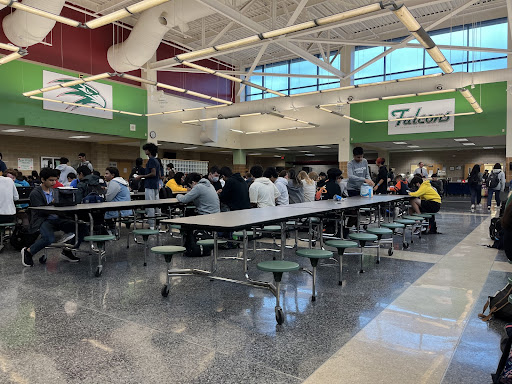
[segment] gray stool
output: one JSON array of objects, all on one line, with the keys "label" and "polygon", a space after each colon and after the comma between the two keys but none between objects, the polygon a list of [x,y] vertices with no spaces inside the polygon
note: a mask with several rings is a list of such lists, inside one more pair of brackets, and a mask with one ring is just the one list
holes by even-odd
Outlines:
[{"label": "gray stool", "polygon": [[282,309],[280,306],[280,285],[282,278],[283,272],[297,271],[300,267],[298,263],[288,261],[280,260],[273,260],[271,261],[267,261],[261,262],[257,264],[257,268],[262,271],[271,272],[273,273],[275,284],[275,292],[271,287],[271,290],[274,294],[276,298],[275,314],[277,323],[280,325],[284,323],[284,314]]},{"label": "gray stool", "polygon": [[358,243],[353,241],[341,240],[328,240],[325,244],[332,247],[337,248],[338,252],[339,262],[339,285],[342,285],[342,276],[343,260],[342,260],[345,249],[352,248],[356,248],[358,247]]},{"label": "gray stool", "polygon": [[147,266],[147,260],[148,244],[149,236],[154,235],[159,235],[159,230],[153,229],[155,230],[149,229],[136,229],[132,232],[134,235],[141,235],[143,239],[144,245],[144,266]]},{"label": "gray stool", "polygon": [[381,227],[390,229],[394,232],[392,233],[395,234],[397,229],[402,229],[403,243],[403,249],[405,249],[410,245],[406,242],[405,237],[405,225],[397,222],[392,222],[394,223],[383,223],[382,222]]},{"label": "gray stool", "polygon": [[[313,281],[312,286],[312,301],[316,301],[316,270],[320,259],[327,259],[333,257],[333,252],[325,250],[319,249],[301,249],[296,251],[296,255],[302,257],[309,258],[312,266],[312,277]],[[305,270],[307,272],[311,271]]]},{"label": "gray stool", "polygon": [[359,243],[360,253],[360,265],[361,263],[360,273],[364,273],[363,266],[363,249],[366,245],[366,242],[373,242],[377,240],[377,236],[372,234],[366,233],[349,233],[349,238],[358,242]]},{"label": "gray stool", "polygon": [[[115,235],[93,235],[84,237],[84,241],[90,242],[90,243],[95,243],[98,249],[98,265],[95,274],[96,277],[100,277],[102,273],[103,266],[102,264],[102,260],[105,256],[106,252],[106,242],[110,241],[115,240]],[[91,245],[92,250],[92,244]]]},{"label": "gray stool", "polygon": [[[386,235],[391,235],[391,240],[390,244],[391,244],[390,248],[388,250],[388,254],[390,257],[393,253],[393,232],[391,229],[382,227],[383,228],[368,228],[367,231],[368,233],[373,234],[377,236],[377,262],[375,263],[379,264],[380,262],[380,247],[383,242],[382,236]],[[387,242],[389,243],[389,239]]]},{"label": "gray stool", "polygon": [[409,244],[405,242],[405,231],[407,227],[410,227],[411,231],[411,243],[413,243],[413,231],[415,227],[416,223],[416,221],[415,220],[403,219],[398,219],[394,221],[405,226],[404,231],[404,249],[407,249],[409,246]]},{"label": "gray stool", "polygon": [[170,285],[170,280],[171,276],[170,276],[172,256],[176,254],[185,252],[186,248],[179,246],[158,246],[150,248],[152,253],[164,255],[167,266],[167,274],[166,285],[162,288],[161,293],[163,297],[167,297],[169,293]]}]

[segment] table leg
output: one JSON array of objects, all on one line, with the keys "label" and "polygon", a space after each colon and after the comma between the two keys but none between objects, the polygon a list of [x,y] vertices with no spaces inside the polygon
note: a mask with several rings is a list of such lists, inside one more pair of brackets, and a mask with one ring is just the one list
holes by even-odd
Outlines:
[{"label": "table leg", "polygon": [[285,222],[282,222],[280,223],[281,227],[281,260],[285,260],[284,259],[286,244],[286,226]]}]

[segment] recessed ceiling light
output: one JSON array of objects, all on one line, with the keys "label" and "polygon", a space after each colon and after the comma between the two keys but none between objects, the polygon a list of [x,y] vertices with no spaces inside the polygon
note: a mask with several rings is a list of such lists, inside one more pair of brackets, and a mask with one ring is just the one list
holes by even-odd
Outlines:
[{"label": "recessed ceiling light", "polygon": [[6,130],[2,130],[2,132],[10,133],[14,133],[26,131],[23,129],[4,129]]},{"label": "recessed ceiling light", "polygon": [[281,158],[281,155],[274,155],[274,157],[279,158]]},{"label": "recessed ceiling light", "polygon": [[483,149],[493,149],[495,148],[491,146],[489,147],[483,147]]},{"label": "recessed ceiling light", "polygon": [[196,149],[199,147],[195,146],[191,146],[193,147],[184,147],[183,150],[189,150]]},{"label": "recessed ceiling light", "polygon": [[306,153],[308,154],[305,154],[305,156],[310,156],[311,157],[316,155],[311,153],[310,153]]},{"label": "recessed ceiling light", "polygon": [[466,138],[457,138],[459,139],[454,139],[454,141],[461,142],[466,142],[469,140]]},{"label": "recessed ceiling light", "polygon": [[286,148],[277,147],[274,149],[283,151],[287,151],[290,149]]},{"label": "recessed ceiling light", "polygon": [[474,146],[475,144],[476,143],[469,142],[467,143],[462,143],[462,145],[469,146]]},{"label": "recessed ceiling light", "polygon": [[409,145],[408,148],[420,148],[420,146],[416,145]]},{"label": "recessed ceiling light", "polygon": [[419,152],[424,150],[418,149],[420,150],[412,150],[415,152]]},{"label": "recessed ceiling light", "polygon": [[254,156],[261,155],[261,153],[250,153],[247,155]]},{"label": "recessed ceiling light", "polygon": [[329,149],[332,147],[323,145],[321,146],[316,146],[319,148],[325,149]]},{"label": "recessed ceiling light", "polygon": [[84,139],[89,138],[92,136],[78,135],[76,136],[72,136],[68,138],[72,139]]},{"label": "recessed ceiling light", "polygon": [[394,144],[401,145],[406,144],[408,143],[401,141],[403,142],[393,142]]},{"label": "recessed ceiling light", "polygon": [[226,151],[219,151],[219,153],[232,153],[232,151],[224,150]]},{"label": "recessed ceiling light", "polygon": [[307,153],[311,151],[304,150],[299,152],[303,153]]}]

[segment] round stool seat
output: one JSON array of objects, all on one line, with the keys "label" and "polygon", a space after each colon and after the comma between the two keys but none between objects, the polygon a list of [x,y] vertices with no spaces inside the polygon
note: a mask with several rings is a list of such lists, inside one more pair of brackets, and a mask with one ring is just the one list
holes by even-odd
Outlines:
[{"label": "round stool seat", "polygon": [[11,227],[16,225],[16,223],[0,223],[0,227]]},{"label": "round stool seat", "polygon": [[402,215],[402,218],[408,220],[421,221],[422,219],[421,217],[417,216],[408,215],[404,215],[403,217]]},{"label": "round stool seat", "polygon": [[371,208],[367,207],[362,207],[364,208],[360,208],[358,209],[362,212],[367,212],[371,211]]},{"label": "round stool seat", "polygon": [[310,217],[309,220],[313,223],[317,224],[321,222],[319,221],[321,221],[319,217]]},{"label": "round stool seat", "polygon": [[296,224],[296,222],[294,221],[288,221],[287,220],[286,225],[295,226]]},{"label": "round stool seat", "polygon": [[298,263],[288,261],[280,260],[274,260],[268,261],[261,262],[257,264],[257,269],[268,272],[286,272],[295,271],[299,269],[300,267]]},{"label": "round stool seat", "polygon": [[[234,232],[233,233],[233,237],[242,237],[244,236],[244,232],[242,231],[236,231]],[[247,236],[254,236],[254,231],[246,231]]]},{"label": "round stool seat", "polygon": [[435,214],[427,213],[419,213],[421,214],[414,213],[413,216],[422,217],[420,218],[428,219],[432,218],[434,215]]},{"label": "round stool seat", "polygon": [[324,243],[328,246],[329,246],[340,249],[353,248],[357,248],[358,244],[357,243],[353,241],[341,240],[329,240]]},{"label": "round stool seat", "polygon": [[139,235],[146,236],[159,234],[159,231],[155,229],[137,229],[133,231],[134,234]]},{"label": "round stool seat", "polygon": [[368,233],[380,236],[385,235],[392,235],[393,233],[394,232],[390,229],[388,228],[368,228],[367,231]]},{"label": "round stool seat", "polygon": [[93,236],[88,236],[84,237],[84,241],[97,242],[103,242],[110,241],[115,239],[115,236],[113,235],[91,235]]},{"label": "round stool seat", "polygon": [[184,252],[186,249],[185,247],[177,246],[156,246],[151,248],[151,252],[158,254],[171,255]]},{"label": "round stool seat", "polygon": [[325,250],[319,249],[300,249],[296,251],[296,255],[312,259],[316,259],[329,258],[333,256],[333,252]]},{"label": "round stool seat", "polygon": [[[199,240],[196,242],[198,245],[207,246],[214,246],[214,239],[202,239],[204,240]],[[228,242],[225,240],[217,240],[217,244],[225,244]]]},{"label": "round stool seat", "polygon": [[400,223],[395,222],[393,223],[381,223],[381,227],[393,229],[401,229],[405,227],[405,225]]},{"label": "round stool seat", "polygon": [[399,223],[405,225],[412,225],[416,223],[416,220],[402,219],[398,219],[394,221],[397,223]]},{"label": "round stool seat", "polygon": [[270,225],[268,226],[264,226],[262,230],[264,231],[271,232],[279,232],[281,231],[281,227],[278,225]]},{"label": "round stool seat", "polygon": [[377,240],[377,236],[373,234],[367,233],[350,233],[349,236],[349,238],[353,240],[364,241],[373,241]]}]

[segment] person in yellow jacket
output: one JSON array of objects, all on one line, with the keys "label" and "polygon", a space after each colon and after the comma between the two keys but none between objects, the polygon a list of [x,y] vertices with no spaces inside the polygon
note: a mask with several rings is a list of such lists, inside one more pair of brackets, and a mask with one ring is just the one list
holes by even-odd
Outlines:
[{"label": "person in yellow jacket", "polygon": [[172,178],[166,183],[166,187],[170,188],[173,193],[183,192],[187,192],[191,189],[182,186],[182,184],[184,180],[184,174],[181,172],[176,172],[173,178]]},{"label": "person in yellow jacket", "polygon": [[436,213],[440,210],[441,204],[441,197],[437,192],[431,185],[429,180],[425,180],[420,177],[416,176],[411,180],[409,185],[413,188],[417,188],[416,192],[409,192],[409,196],[414,197],[411,200],[411,206],[415,213]]}]

